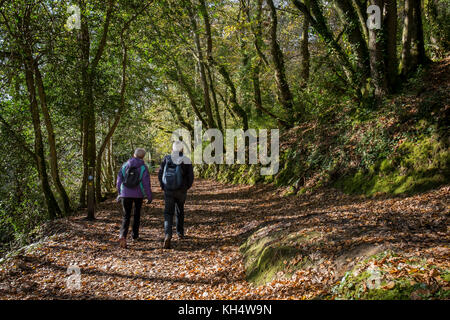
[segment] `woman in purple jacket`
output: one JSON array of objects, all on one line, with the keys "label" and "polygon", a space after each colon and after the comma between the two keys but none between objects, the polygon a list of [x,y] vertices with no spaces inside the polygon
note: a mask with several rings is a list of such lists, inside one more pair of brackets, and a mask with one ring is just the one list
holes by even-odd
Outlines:
[{"label": "woman in purple jacket", "polygon": [[[140,213],[144,197],[147,198],[147,202],[149,205],[152,201],[152,195],[149,170],[143,159],[144,159],[146,152],[143,148],[138,148],[135,152],[133,158],[129,159],[121,168],[118,174],[117,183],[117,187],[119,195],[118,198],[122,205],[123,209],[123,218],[122,225],[120,230],[119,243],[122,248],[127,248],[126,239],[128,232],[132,207],[134,202],[134,219],[132,229],[132,236],[133,240],[137,240],[139,236]],[[127,175],[130,172],[138,172],[140,175],[139,183],[133,187],[126,186]]]}]

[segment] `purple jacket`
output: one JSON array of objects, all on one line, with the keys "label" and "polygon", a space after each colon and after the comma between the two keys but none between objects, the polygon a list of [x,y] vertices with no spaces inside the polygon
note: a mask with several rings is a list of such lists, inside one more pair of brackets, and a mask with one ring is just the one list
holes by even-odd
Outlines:
[{"label": "purple jacket", "polygon": [[145,165],[145,170],[142,179],[142,183],[146,196],[142,194],[141,189],[139,185],[133,188],[129,188],[123,185],[121,193],[121,188],[123,179],[122,172],[122,166],[118,174],[117,181],[117,188],[120,197],[125,198],[143,198],[147,197],[148,201],[152,199],[152,194],[150,180],[149,170],[147,166],[143,160],[136,158],[132,158],[128,160],[128,165],[139,168],[143,165]]}]

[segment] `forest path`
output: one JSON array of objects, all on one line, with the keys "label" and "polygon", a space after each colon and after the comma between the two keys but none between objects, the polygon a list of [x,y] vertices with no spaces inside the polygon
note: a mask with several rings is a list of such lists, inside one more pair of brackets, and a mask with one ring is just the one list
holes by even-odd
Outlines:
[{"label": "forest path", "polygon": [[[21,254],[0,266],[0,299],[233,299],[311,298],[323,292],[325,287],[336,280],[330,271],[316,281],[311,281],[311,272],[304,278],[298,277],[293,280],[281,279],[257,288],[246,281],[242,257],[238,248],[248,236],[259,227],[268,223],[286,230],[310,229],[325,234],[325,244],[307,249],[324,257],[323,267],[331,266],[336,258],[364,244],[382,244],[411,252],[415,250],[445,262],[448,252],[447,212],[450,190],[448,186],[413,197],[372,199],[344,195],[334,189],[309,195],[284,197],[274,194],[275,188],[267,186],[247,186],[225,185],[211,180],[196,180],[188,196],[185,221],[186,239],[178,240],[175,234],[170,251],[162,249],[163,233],[163,198],[156,176],[151,176],[154,198],[153,204],[143,206],[140,231],[141,241],[128,243],[128,249],[119,249],[117,241],[122,216],[118,202],[109,200],[99,206],[94,222],[85,221],[85,213],[52,222],[50,233],[57,233],[37,248]],[[77,265],[81,272],[81,289],[67,288],[67,270],[70,265]]]}]

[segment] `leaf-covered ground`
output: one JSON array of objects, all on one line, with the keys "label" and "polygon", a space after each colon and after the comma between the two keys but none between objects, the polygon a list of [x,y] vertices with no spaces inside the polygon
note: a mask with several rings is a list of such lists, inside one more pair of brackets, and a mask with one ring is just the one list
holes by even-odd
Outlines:
[{"label": "leaf-covered ground", "polygon": [[[142,212],[141,241],[129,244],[128,249],[120,249],[117,244],[121,215],[119,205],[111,199],[100,205],[94,223],[84,220],[85,213],[53,222],[47,226],[48,237],[39,244],[6,259],[0,265],[0,299],[287,299],[340,298],[335,294],[345,272],[355,267],[366,270],[356,263],[364,256],[388,250],[396,255],[382,255],[369,261],[371,266],[375,265],[389,274],[388,282],[382,287],[389,290],[397,286],[395,280],[405,273],[410,284],[425,284],[412,293],[412,298],[431,297],[434,290],[441,293],[450,290],[448,275],[450,257],[448,224],[450,187],[444,186],[439,189],[410,197],[382,198],[367,198],[345,195],[333,189],[327,189],[308,195],[281,197],[271,187],[225,185],[209,180],[197,180],[190,192],[186,206],[186,239],[179,241],[175,235],[172,250],[162,250],[163,230],[163,202],[159,187],[154,187],[155,201],[150,205],[145,205]],[[286,240],[290,234],[314,234],[306,241],[291,241],[294,252],[284,263],[287,267],[268,282],[258,286],[247,281],[244,260],[240,247],[249,237],[260,237],[275,232],[285,235]],[[78,265],[81,271],[81,289],[67,288],[67,268],[71,265]],[[304,257],[313,262],[300,268],[294,268]],[[361,294],[371,287],[357,284]],[[407,265],[408,259],[420,261],[420,265]],[[152,185],[157,186],[156,178],[152,177]],[[422,296],[425,285],[428,295]],[[346,291],[346,298],[355,298]]]}]

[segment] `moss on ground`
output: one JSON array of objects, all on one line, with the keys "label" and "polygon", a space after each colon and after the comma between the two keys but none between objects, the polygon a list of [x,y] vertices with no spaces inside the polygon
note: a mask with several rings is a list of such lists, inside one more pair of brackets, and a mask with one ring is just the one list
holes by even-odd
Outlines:
[{"label": "moss on ground", "polygon": [[208,165],[196,166],[196,172],[197,176],[204,178],[212,178],[224,183],[238,184],[253,185],[260,181],[269,182],[271,181],[265,180],[263,179],[269,176],[260,176],[260,165],[250,165],[246,164],[240,165],[237,164],[233,165],[216,165],[212,164]]},{"label": "moss on ground", "polygon": [[423,136],[415,141],[406,141],[399,146],[395,154],[379,162],[367,170],[360,170],[353,175],[349,175],[339,179],[333,185],[347,193],[355,193],[364,194],[369,196],[377,194],[411,194],[428,190],[441,185],[448,183],[450,176],[450,153],[442,141],[438,140],[436,136],[426,137]]},{"label": "moss on ground", "polygon": [[[347,272],[343,278],[331,291],[334,299],[394,300],[425,299],[448,299],[450,296],[450,290],[448,290],[449,271],[438,267],[424,261],[415,258],[411,259],[399,256],[389,251],[385,251],[376,255],[372,256],[358,264],[351,270]],[[432,282],[429,278],[433,278]]]},{"label": "moss on ground", "polygon": [[[294,259],[300,254],[297,248],[297,244],[315,239],[320,236],[320,233],[312,231],[304,234],[294,233],[286,233],[282,231],[270,231],[263,228],[249,238],[240,248],[243,255],[246,269],[246,277],[249,282],[259,285],[272,281],[281,270],[289,277],[294,271],[304,267],[310,264],[309,258]],[[295,261],[294,265],[290,262]],[[260,237],[258,234],[264,234]],[[289,264],[289,270],[286,269]]]}]

